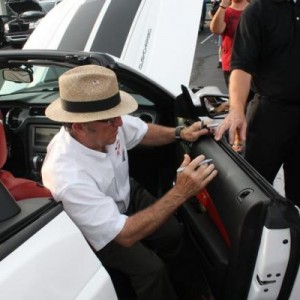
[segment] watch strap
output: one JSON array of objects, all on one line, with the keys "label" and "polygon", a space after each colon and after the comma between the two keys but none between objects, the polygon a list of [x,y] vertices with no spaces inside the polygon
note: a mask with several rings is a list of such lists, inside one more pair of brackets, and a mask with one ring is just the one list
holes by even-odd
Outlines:
[{"label": "watch strap", "polygon": [[186,128],[183,126],[177,126],[175,129],[175,139],[177,140],[181,140],[181,135],[180,135],[183,128]]}]

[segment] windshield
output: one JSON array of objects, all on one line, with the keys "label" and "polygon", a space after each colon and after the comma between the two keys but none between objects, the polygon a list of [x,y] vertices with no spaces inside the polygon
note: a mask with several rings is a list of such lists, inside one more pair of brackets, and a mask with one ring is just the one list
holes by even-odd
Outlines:
[{"label": "windshield", "polygon": [[[17,94],[21,93],[38,92],[53,91],[58,90],[58,77],[62,74],[69,69],[67,67],[53,66],[49,66],[45,67],[41,66],[32,66],[33,76],[33,81],[29,83],[18,83],[11,81],[4,80],[2,75],[0,79],[0,96]],[[2,74],[2,69],[0,73]]]}]

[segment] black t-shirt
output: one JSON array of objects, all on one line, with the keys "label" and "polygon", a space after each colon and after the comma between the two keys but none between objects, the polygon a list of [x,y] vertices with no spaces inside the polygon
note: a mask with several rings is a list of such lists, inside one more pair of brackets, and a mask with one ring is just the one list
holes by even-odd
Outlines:
[{"label": "black t-shirt", "polygon": [[248,73],[252,74],[254,91],[261,95],[269,97],[275,101],[300,105],[300,3],[298,9],[292,0],[288,1],[284,0],[252,0],[242,15],[236,32],[231,61],[231,69],[242,69]]}]

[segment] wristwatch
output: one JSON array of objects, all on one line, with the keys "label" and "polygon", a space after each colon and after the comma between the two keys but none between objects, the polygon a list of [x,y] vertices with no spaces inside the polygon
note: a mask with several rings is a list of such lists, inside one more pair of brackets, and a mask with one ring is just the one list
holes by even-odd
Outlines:
[{"label": "wristwatch", "polygon": [[180,135],[183,128],[186,128],[183,126],[177,126],[175,129],[175,139],[177,140],[181,140],[181,135]]}]

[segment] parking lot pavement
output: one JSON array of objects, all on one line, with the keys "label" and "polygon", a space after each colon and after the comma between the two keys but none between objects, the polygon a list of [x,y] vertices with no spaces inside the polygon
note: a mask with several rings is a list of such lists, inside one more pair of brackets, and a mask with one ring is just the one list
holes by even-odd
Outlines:
[{"label": "parking lot pavement", "polygon": [[218,56],[218,36],[211,33],[209,29],[209,21],[207,20],[204,27],[203,31],[199,32],[193,67],[190,82],[190,87],[207,86],[217,86],[223,93],[227,93],[227,89],[225,83],[222,70],[217,67],[219,59]]},{"label": "parking lot pavement", "polygon": [[[198,39],[193,66],[190,82],[190,87],[209,86],[217,86],[224,93],[228,93],[225,83],[222,70],[217,68],[218,60],[218,37],[210,32],[209,27],[209,21],[207,20],[203,31],[199,32]],[[282,168],[281,168],[274,181],[273,187],[282,195],[285,196],[284,187],[284,176]]]}]

